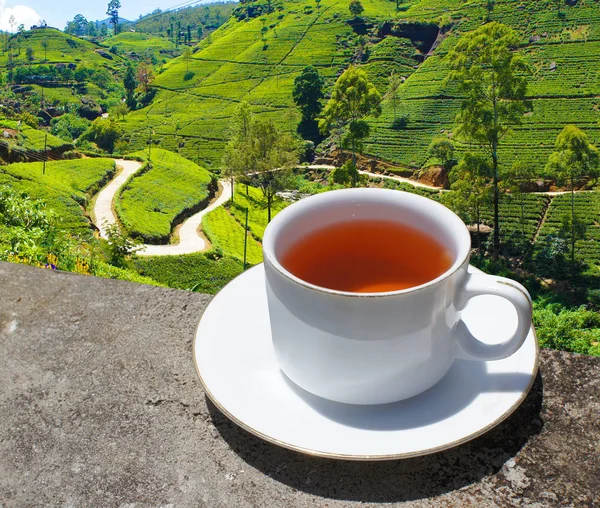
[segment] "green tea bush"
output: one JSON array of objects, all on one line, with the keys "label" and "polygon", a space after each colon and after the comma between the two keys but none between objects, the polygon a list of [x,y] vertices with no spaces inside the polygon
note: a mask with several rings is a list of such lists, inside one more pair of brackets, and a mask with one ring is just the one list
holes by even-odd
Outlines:
[{"label": "green tea bush", "polygon": [[[149,243],[164,243],[168,241],[174,227],[186,216],[206,205],[210,195],[211,176],[205,169],[174,153],[156,148],[151,151],[151,163],[146,170],[137,174],[120,190],[115,203],[115,207],[122,224],[131,235],[142,238]],[[130,154],[147,161],[148,155],[147,150]]]}]

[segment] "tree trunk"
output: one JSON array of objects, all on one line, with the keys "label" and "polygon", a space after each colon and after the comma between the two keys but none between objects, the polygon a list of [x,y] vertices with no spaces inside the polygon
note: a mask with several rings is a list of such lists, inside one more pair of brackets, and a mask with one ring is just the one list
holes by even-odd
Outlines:
[{"label": "tree trunk", "polygon": [[482,253],[482,247],[480,233],[480,214],[479,207],[477,204],[476,208],[477,226],[477,244],[480,256]]},{"label": "tree trunk", "polygon": [[573,273],[575,268],[575,259],[574,255],[575,249],[575,225],[574,220],[575,216],[574,211],[574,182],[573,175],[571,175],[571,261]]},{"label": "tree trunk", "polygon": [[493,201],[494,209],[494,215],[493,219],[494,223],[493,250],[493,255],[495,259],[498,257],[500,249],[500,238],[499,215],[499,199],[498,176],[498,166],[497,147],[497,143],[494,143],[492,156],[493,164],[493,175],[494,197]]},{"label": "tree trunk", "polygon": [[235,180],[233,174],[230,179],[231,187],[231,202],[233,205],[234,201],[234,188]]},{"label": "tree trunk", "polygon": [[271,219],[271,208],[272,196],[270,192],[268,192],[267,196],[267,200],[268,218],[268,223],[270,223]]}]

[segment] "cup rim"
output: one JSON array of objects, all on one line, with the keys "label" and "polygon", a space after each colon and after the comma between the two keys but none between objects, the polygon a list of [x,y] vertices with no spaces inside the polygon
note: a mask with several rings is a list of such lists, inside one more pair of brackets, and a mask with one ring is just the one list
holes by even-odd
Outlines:
[{"label": "cup rim", "polygon": [[[450,209],[438,202],[417,194],[398,190],[374,188],[353,188],[329,191],[304,198],[279,212],[267,226],[263,235],[263,254],[265,263],[270,265],[285,278],[307,289],[331,295],[355,298],[364,298],[387,297],[398,295],[409,294],[428,288],[441,282],[453,275],[469,260],[471,247],[471,239],[467,228],[463,221]],[[456,258],[450,267],[437,277],[420,285],[398,290],[382,292],[353,292],[338,290],[310,283],[298,277],[285,268],[279,261],[275,253],[273,235],[282,228],[283,222],[289,219],[295,213],[294,206],[311,201],[324,200],[332,193],[345,193],[349,195],[349,200],[351,194],[380,193],[403,195],[403,199],[414,200],[426,206],[437,208],[440,212],[450,217],[459,227],[454,236],[459,237],[459,248]]]}]

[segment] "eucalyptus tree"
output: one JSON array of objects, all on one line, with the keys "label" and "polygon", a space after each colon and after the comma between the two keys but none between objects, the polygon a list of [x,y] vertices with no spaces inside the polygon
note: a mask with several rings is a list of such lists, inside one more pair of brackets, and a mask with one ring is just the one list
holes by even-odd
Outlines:
[{"label": "eucalyptus tree", "polygon": [[515,125],[519,125],[530,104],[526,101],[527,79],[530,69],[524,58],[518,51],[520,40],[516,31],[498,22],[491,22],[470,33],[464,35],[446,57],[451,69],[447,81],[456,85],[464,97],[457,119],[456,135],[460,139],[479,147],[490,160],[493,174],[493,238],[494,256],[498,255],[500,246],[499,203],[499,158],[498,149],[503,139]]}]

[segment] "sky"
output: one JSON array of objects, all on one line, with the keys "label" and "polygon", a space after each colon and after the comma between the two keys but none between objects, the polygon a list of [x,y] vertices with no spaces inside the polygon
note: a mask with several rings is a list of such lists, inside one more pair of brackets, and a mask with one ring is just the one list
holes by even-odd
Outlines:
[{"label": "sky", "polygon": [[[14,32],[19,24],[24,24],[26,28],[39,23],[39,20],[45,20],[49,26],[63,29],[68,21],[73,19],[76,14],[81,14],[89,20],[102,20],[107,18],[106,11],[109,0],[0,0],[0,30],[11,31],[9,20],[12,14],[15,18]],[[164,10],[185,4],[186,0],[120,0],[122,6],[119,12],[120,17],[130,20],[137,19],[140,14],[147,14],[158,8]]]}]

